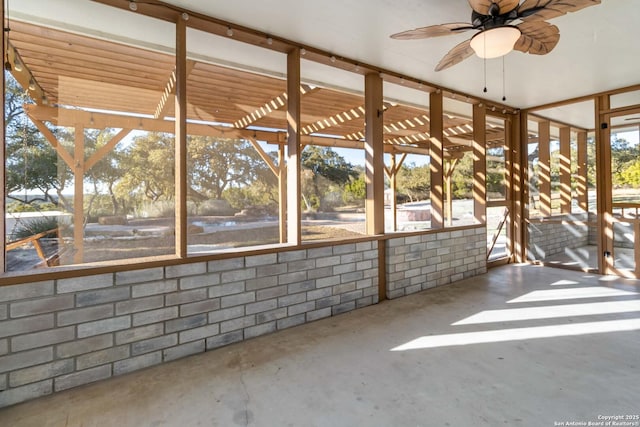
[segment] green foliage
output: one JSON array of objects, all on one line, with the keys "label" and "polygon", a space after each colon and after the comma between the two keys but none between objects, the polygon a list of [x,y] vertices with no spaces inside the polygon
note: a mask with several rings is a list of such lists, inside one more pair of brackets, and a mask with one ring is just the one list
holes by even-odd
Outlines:
[{"label": "green foliage", "polygon": [[365,204],[364,203],[366,198],[366,183],[364,177],[362,175],[356,179],[349,182],[345,185],[345,190],[343,194],[343,199],[344,203],[350,204],[354,203],[361,206]]},{"label": "green foliage", "polygon": [[411,201],[424,200],[429,197],[430,187],[430,166],[428,165],[416,166],[414,162],[401,167],[396,177],[396,190],[398,194],[407,196]]},{"label": "green foliage", "polygon": [[359,173],[357,169],[329,147],[308,146],[302,151],[301,160],[303,169],[301,173],[301,185],[303,202],[307,210],[328,210],[339,204],[346,185],[358,177]]},{"label": "green foliage", "polygon": [[8,203],[6,207],[6,212],[10,213],[33,212],[40,212],[56,210],[59,208],[56,205],[50,202],[41,202],[37,201],[28,203],[21,201],[13,201]]},{"label": "green foliage", "polygon": [[[47,231],[57,229],[58,225],[58,219],[54,217],[44,217],[40,218],[37,218],[19,223],[14,232],[14,236],[15,240],[23,239]],[[57,232],[52,232],[44,237],[57,237]]]},{"label": "green foliage", "polygon": [[620,179],[625,185],[637,188],[640,188],[640,159],[638,159],[633,162],[624,170],[620,174]]}]

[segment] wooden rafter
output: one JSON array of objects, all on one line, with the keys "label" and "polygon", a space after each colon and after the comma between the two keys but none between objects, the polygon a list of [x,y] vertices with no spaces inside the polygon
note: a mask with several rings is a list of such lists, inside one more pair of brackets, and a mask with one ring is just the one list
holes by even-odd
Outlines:
[{"label": "wooden rafter", "polygon": [[[288,99],[287,92],[283,92],[257,109],[238,120],[234,123],[234,127],[241,129],[247,127],[253,123],[265,117],[273,112],[284,108]],[[317,88],[306,84],[301,84],[300,89],[301,97],[317,90]]]},{"label": "wooden rafter", "polygon": [[[162,118],[165,116],[168,109],[172,104],[172,95],[175,95],[176,73],[176,69],[174,68],[171,73],[166,84],[162,95],[157,107],[155,111],[154,118]],[[195,66],[196,62],[191,60],[186,60],[186,70],[187,78]]]}]

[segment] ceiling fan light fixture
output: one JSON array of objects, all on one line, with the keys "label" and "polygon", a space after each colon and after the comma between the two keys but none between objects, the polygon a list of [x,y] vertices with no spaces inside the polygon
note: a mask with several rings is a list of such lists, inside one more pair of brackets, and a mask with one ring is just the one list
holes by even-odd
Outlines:
[{"label": "ceiling fan light fixture", "polygon": [[471,40],[470,45],[478,57],[488,59],[504,56],[513,50],[515,44],[521,35],[521,31],[516,26],[501,26],[482,31],[474,36]]}]

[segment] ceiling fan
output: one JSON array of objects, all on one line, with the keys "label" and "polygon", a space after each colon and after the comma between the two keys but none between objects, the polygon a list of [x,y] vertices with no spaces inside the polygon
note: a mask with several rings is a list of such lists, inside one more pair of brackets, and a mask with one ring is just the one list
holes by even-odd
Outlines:
[{"label": "ceiling fan", "polygon": [[[473,37],[459,44],[449,51],[436,66],[435,71],[444,70],[460,62],[475,53],[482,58],[493,58],[502,56],[513,50],[540,55],[549,54],[557,44],[560,38],[559,29],[554,25],[547,23],[546,20],[553,18],[591,6],[600,4],[601,0],[524,0],[521,5],[519,0],[468,0],[472,10],[471,23],[447,23],[419,28],[391,35],[392,39],[407,40],[444,36],[472,30],[480,30]],[[522,21],[514,25],[514,21]]]}]

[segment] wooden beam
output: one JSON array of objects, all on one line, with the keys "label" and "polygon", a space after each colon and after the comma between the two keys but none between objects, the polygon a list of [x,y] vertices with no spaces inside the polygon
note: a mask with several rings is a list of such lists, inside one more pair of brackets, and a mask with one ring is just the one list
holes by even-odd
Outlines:
[{"label": "wooden beam", "polygon": [[539,196],[540,210],[541,216],[546,217],[551,216],[551,186],[550,163],[550,123],[547,121],[538,123],[539,141]]},{"label": "wooden beam", "polygon": [[568,127],[562,127],[559,131],[559,145],[560,183],[560,192],[561,214],[571,214],[571,208],[572,197],[571,190],[571,129]]},{"label": "wooden beam", "polygon": [[588,200],[588,181],[587,174],[588,170],[587,165],[587,131],[579,131],[577,134],[577,174],[576,178],[577,184],[577,192],[578,206],[587,213],[589,211]]},{"label": "wooden beam", "polygon": [[287,90],[288,94],[287,113],[287,129],[288,133],[287,146],[287,243],[301,245],[301,212],[300,203],[301,191],[300,187],[301,155],[302,150],[300,138],[301,134],[301,97],[299,88],[301,75],[300,66],[300,48],[294,48],[287,54]]},{"label": "wooden beam", "polygon": [[90,169],[106,155],[123,139],[131,132],[131,129],[121,129],[118,133],[111,138],[108,142],[93,153],[85,162],[85,171],[88,171]]},{"label": "wooden beam", "polygon": [[[176,73],[176,69],[174,68],[171,73],[167,81],[166,85],[160,100],[156,108],[154,116],[155,119],[164,118],[168,109],[168,106],[171,105],[171,101],[175,102],[175,98],[171,99],[173,94],[175,96]],[[197,62],[192,60],[187,60],[186,70],[185,73],[187,79]]]},{"label": "wooden beam", "polygon": [[527,247],[528,231],[527,227],[529,198],[528,152],[528,129],[527,114],[518,112],[512,120],[512,135],[509,147],[513,154],[512,179],[513,209],[512,213],[513,225],[513,234],[511,239],[513,246],[512,254],[513,258],[513,262],[521,263],[526,261],[527,257],[526,253]]},{"label": "wooden beam", "polygon": [[176,64],[175,103],[175,173],[175,253],[178,258],[187,258],[187,243],[188,238],[187,229],[187,199],[188,193],[187,176],[188,172],[187,167],[187,128],[186,124],[187,112],[187,101],[186,80],[187,76],[186,61],[187,54],[186,31],[186,22],[182,17],[178,17],[176,25],[176,54],[175,58]]},{"label": "wooden beam", "polygon": [[234,127],[240,129],[244,128],[266,116],[272,112],[280,109],[286,106],[288,98],[287,92],[283,92],[283,93],[274,98],[252,112],[248,114],[244,117],[238,120],[234,123]]},{"label": "wooden beam", "polygon": [[473,152],[473,188],[474,210],[474,219],[476,223],[482,224],[486,224],[486,107],[481,104],[473,104],[473,144],[472,148]]},{"label": "wooden beam", "polygon": [[365,206],[367,235],[373,235],[384,234],[384,173],[383,112],[383,82],[378,73],[370,73],[365,76],[365,165],[366,199]]},{"label": "wooden beam", "polygon": [[248,137],[250,138],[246,138],[252,145],[269,168],[276,177],[278,177],[280,172],[280,167],[276,166],[272,159],[263,149],[255,138]]},{"label": "wooden beam", "polygon": [[430,92],[431,129],[430,146],[430,164],[431,186],[430,197],[431,195],[431,228],[438,229],[444,227],[443,183],[443,174],[444,156],[443,145],[444,141],[443,126],[443,97],[440,91]]},{"label": "wooden beam", "polygon": [[27,113],[27,115],[31,120],[36,127],[53,147],[57,153],[69,167],[73,170],[74,166],[73,156],[61,145],[55,136],[48,128],[44,123],[36,119]]}]

